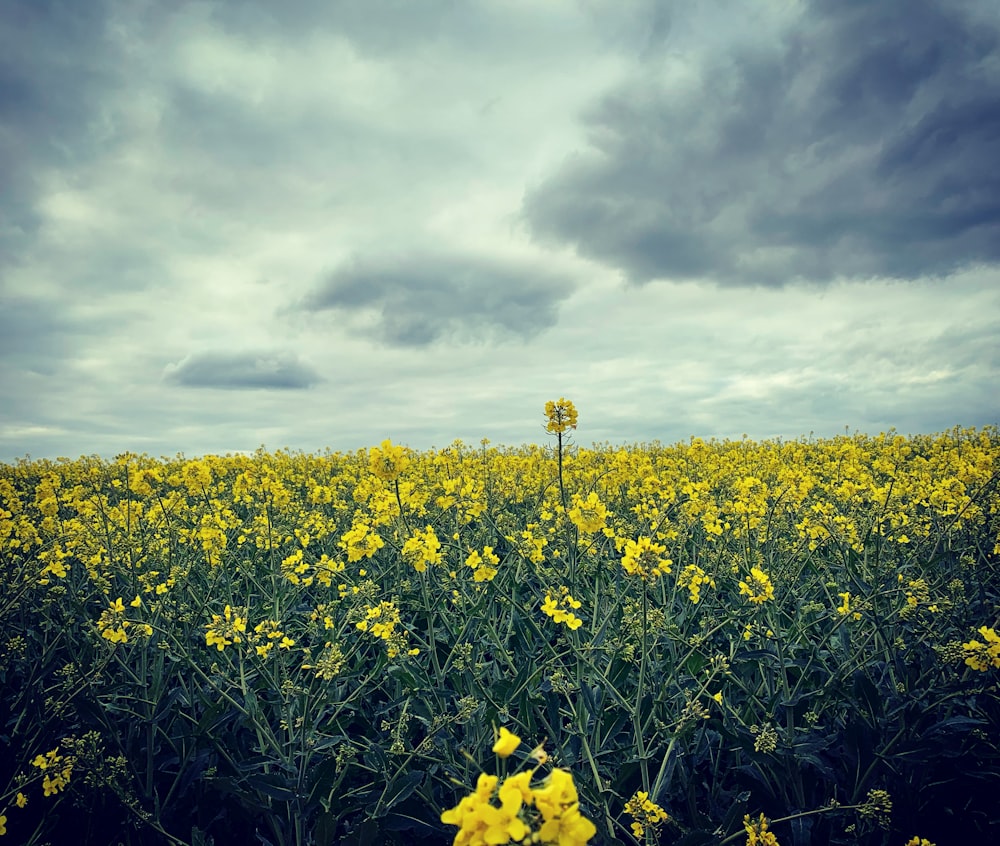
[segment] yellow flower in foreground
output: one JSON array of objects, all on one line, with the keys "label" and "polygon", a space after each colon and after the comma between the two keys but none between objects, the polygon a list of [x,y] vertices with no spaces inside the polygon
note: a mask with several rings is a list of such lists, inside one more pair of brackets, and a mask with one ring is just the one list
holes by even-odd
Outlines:
[{"label": "yellow flower in foreground", "polygon": [[634,818],[634,822],[630,825],[635,838],[643,838],[647,827],[655,829],[670,818],[664,809],[650,799],[648,793],[644,791],[637,791],[624,807],[625,812]]},{"label": "yellow flower in foreground", "polygon": [[482,555],[476,550],[472,550],[466,559],[465,564],[474,571],[474,581],[478,582],[487,581],[492,581],[498,571],[496,565],[499,565],[499,558],[495,555],[491,546],[484,546]]},{"label": "yellow flower in foreground", "polygon": [[220,652],[233,643],[242,643],[242,636],[246,631],[247,619],[241,616],[238,610],[234,611],[230,605],[226,605],[223,615],[214,615],[211,623],[206,624],[206,646],[215,645]]},{"label": "yellow flower in foreground", "polygon": [[510,756],[521,743],[521,739],[504,727],[500,727],[497,739],[491,750],[502,758],[506,758]]},{"label": "yellow flower in foreground", "polygon": [[6,827],[7,819],[6,815],[0,814],[0,836],[6,835],[7,833]]},{"label": "yellow flower in foreground", "polygon": [[776,837],[768,828],[769,822],[763,814],[760,814],[758,821],[751,821],[749,815],[745,815],[744,820],[744,827],[747,834],[747,846],[780,846]]},{"label": "yellow flower in foreground", "polygon": [[978,630],[984,639],[985,643],[974,639],[962,645],[965,655],[965,664],[975,670],[985,672],[991,667],[1000,668],[1000,637],[993,628],[982,626]]},{"label": "yellow flower in foreground", "polygon": [[501,788],[499,798],[502,806],[498,807],[490,802],[498,781],[497,777],[483,773],[479,776],[476,789],[471,795],[464,797],[456,807],[443,811],[440,818],[443,823],[461,827],[454,840],[455,846],[470,844],[504,844],[513,840],[520,843],[531,831],[518,815],[523,802],[520,790]]},{"label": "yellow flower in foreground", "polygon": [[905,846],[935,846],[935,844],[927,839],[915,836],[905,843]]},{"label": "yellow flower in foreground", "polygon": [[[443,823],[460,827],[453,841],[454,846],[489,846],[513,841],[554,846],[584,846],[597,833],[594,824],[582,815],[572,775],[567,770],[555,769],[539,786],[531,786],[536,767],[508,777],[501,783],[498,777],[484,773],[479,776],[475,790],[461,800],[457,806],[442,812],[440,818]],[[520,739],[502,727],[494,751],[504,756],[503,743],[508,755],[521,743]],[[540,763],[544,754],[539,746],[531,753]]]}]

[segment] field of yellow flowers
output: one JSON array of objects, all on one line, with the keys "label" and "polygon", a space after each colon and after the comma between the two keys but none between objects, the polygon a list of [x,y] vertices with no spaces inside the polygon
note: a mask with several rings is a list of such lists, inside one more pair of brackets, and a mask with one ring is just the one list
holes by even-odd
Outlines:
[{"label": "field of yellow flowers", "polygon": [[352,453],[267,453],[159,460],[135,454],[0,465],[0,833],[17,843],[164,844],[592,844],[881,844],[885,846],[1000,842],[1000,431],[957,429],[931,436],[865,435],[791,441],[723,441],[582,447],[571,442],[579,421],[572,403],[562,399],[545,407],[549,443],[513,448],[462,444],[418,453],[388,442]]}]

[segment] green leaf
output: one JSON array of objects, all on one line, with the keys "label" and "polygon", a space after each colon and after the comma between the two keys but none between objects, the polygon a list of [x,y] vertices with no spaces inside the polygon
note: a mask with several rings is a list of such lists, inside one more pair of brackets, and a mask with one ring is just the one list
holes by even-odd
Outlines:
[{"label": "green leaf", "polygon": [[418,770],[401,775],[387,784],[377,805],[374,815],[379,816],[410,796],[423,780],[425,773]]}]

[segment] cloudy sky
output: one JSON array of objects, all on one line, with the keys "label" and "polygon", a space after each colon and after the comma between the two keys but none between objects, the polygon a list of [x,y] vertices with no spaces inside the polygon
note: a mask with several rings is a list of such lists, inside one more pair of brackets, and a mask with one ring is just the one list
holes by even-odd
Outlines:
[{"label": "cloudy sky", "polygon": [[577,443],[816,435],[931,431],[1000,423],[1000,7],[994,0],[535,0],[0,0],[0,460],[136,451],[156,456],[276,448],[352,450],[390,438],[419,449],[487,438],[501,445],[541,441],[544,401],[565,395],[580,409]]}]

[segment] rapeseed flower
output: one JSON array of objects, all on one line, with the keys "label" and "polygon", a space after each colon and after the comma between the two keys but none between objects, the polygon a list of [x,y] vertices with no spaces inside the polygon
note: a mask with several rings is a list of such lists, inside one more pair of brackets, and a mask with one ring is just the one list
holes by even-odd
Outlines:
[{"label": "rapeseed flower", "polygon": [[572,630],[579,629],[583,621],[572,612],[581,608],[582,603],[570,594],[564,585],[559,591],[558,598],[554,598],[551,592],[547,592],[541,610],[556,623],[563,623]]},{"label": "rapeseed flower", "polygon": [[965,655],[965,664],[977,671],[985,672],[991,667],[1000,669],[1000,637],[993,628],[982,626],[978,630],[985,642],[974,639],[961,645]]},{"label": "rapeseed flower", "polygon": [[842,600],[842,604],[836,609],[841,616],[846,616],[850,615],[855,621],[860,620],[862,616],[860,612],[851,607],[851,596],[850,592],[837,593]]},{"label": "rapeseed flower", "polygon": [[44,774],[42,783],[44,796],[49,796],[57,794],[69,784],[75,761],[73,757],[58,754],[59,749],[57,747],[43,755],[37,755],[31,763]]},{"label": "rapeseed flower", "polygon": [[578,413],[573,403],[561,397],[557,402],[547,401],[545,408],[545,412],[547,420],[546,431],[555,434],[561,434],[568,430],[577,428]]},{"label": "rapeseed flower", "polygon": [[746,595],[749,601],[756,604],[761,604],[769,600],[773,600],[775,595],[773,585],[768,575],[758,567],[753,567],[748,581],[739,581],[740,595]]},{"label": "rapeseed flower", "polygon": [[532,794],[535,805],[541,813],[544,821],[538,832],[538,837],[541,842],[559,844],[559,846],[584,846],[596,833],[596,828],[592,822],[580,813],[577,792],[571,772],[560,769],[554,769],[542,787],[533,789]]},{"label": "rapeseed flower", "polygon": [[688,589],[689,593],[689,598],[692,604],[698,604],[700,601],[700,594],[702,586],[715,587],[715,580],[706,575],[703,569],[695,564],[690,564],[681,572],[678,578],[678,583],[679,587]]},{"label": "rapeseed flower", "polygon": [[492,581],[498,571],[496,567],[499,563],[499,558],[494,554],[492,546],[484,546],[481,554],[476,550],[472,550],[466,559],[465,565],[474,571],[474,582]]},{"label": "rapeseed flower", "polygon": [[422,532],[418,531],[404,542],[401,552],[405,560],[411,563],[418,572],[426,572],[427,564],[440,565],[443,559],[440,542],[433,528],[428,525]]},{"label": "rapeseed flower", "polygon": [[496,741],[491,750],[502,758],[506,758],[510,756],[521,743],[521,739],[504,727],[499,727],[498,736]]},{"label": "rapeseed flower", "polygon": [[247,620],[231,607],[227,604],[222,615],[213,615],[212,623],[206,624],[206,646],[215,645],[221,653],[228,645],[242,643],[242,635],[246,632]]},{"label": "rapeseed flower", "polygon": [[531,831],[518,814],[523,804],[522,794],[517,787],[499,791],[500,808],[491,802],[498,782],[498,777],[482,773],[478,778],[476,790],[470,795],[463,798],[457,806],[442,813],[440,818],[443,823],[461,827],[453,842],[455,846],[482,846],[507,843],[512,841],[522,842]]},{"label": "rapeseed flower", "polygon": [[606,507],[600,500],[596,492],[591,492],[585,500],[578,494],[574,494],[572,498],[572,506],[568,509],[568,514],[572,522],[582,533],[591,534],[601,531],[605,528],[608,511]]},{"label": "rapeseed flower", "polygon": [[744,821],[744,827],[747,834],[747,842],[746,846],[780,846],[776,837],[768,828],[769,822],[764,814],[760,814],[759,819],[755,821],[751,821],[750,816],[745,814]]},{"label": "rapeseed flower", "polygon": [[372,447],[370,451],[369,464],[370,469],[376,476],[384,481],[392,482],[397,480],[410,462],[407,451],[404,447],[394,446],[388,438],[382,442],[380,447]]},{"label": "rapeseed flower", "polygon": [[[538,786],[531,786],[537,767],[515,774],[501,782],[497,776],[482,773],[478,778],[475,790],[452,808],[442,812],[440,818],[443,823],[460,827],[453,842],[456,846],[489,846],[513,842],[526,842],[556,846],[584,846],[596,833],[596,827],[580,813],[577,793],[572,776],[567,770],[556,769]],[[512,753],[521,740],[501,727],[494,749],[499,754]],[[531,753],[541,763],[544,754],[540,746]]]},{"label": "rapeseed flower", "polygon": [[666,547],[656,543],[649,537],[640,536],[636,541],[626,540],[624,547],[624,552],[621,562],[622,566],[628,574],[638,576],[644,580],[653,581],[659,576],[671,572],[672,560],[665,557]]},{"label": "rapeseed flower", "polygon": [[651,800],[648,793],[644,791],[637,791],[624,807],[625,812],[634,818],[631,827],[633,834],[637,839],[644,837],[647,827],[654,830],[670,818],[663,808]]},{"label": "rapeseed flower", "polygon": [[128,642],[128,636],[126,630],[132,623],[124,618],[125,609],[122,597],[118,597],[116,600],[112,601],[107,609],[102,613],[97,625],[102,637],[114,644]]},{"label": "rapeseed flower", "polygon": [[361,521],[356,521],[348,531],[344,533],[338,545],[347,552],[348,563],[353,563],[365,558],[370,558],[384,545],[384,541],[372,527]]}]

